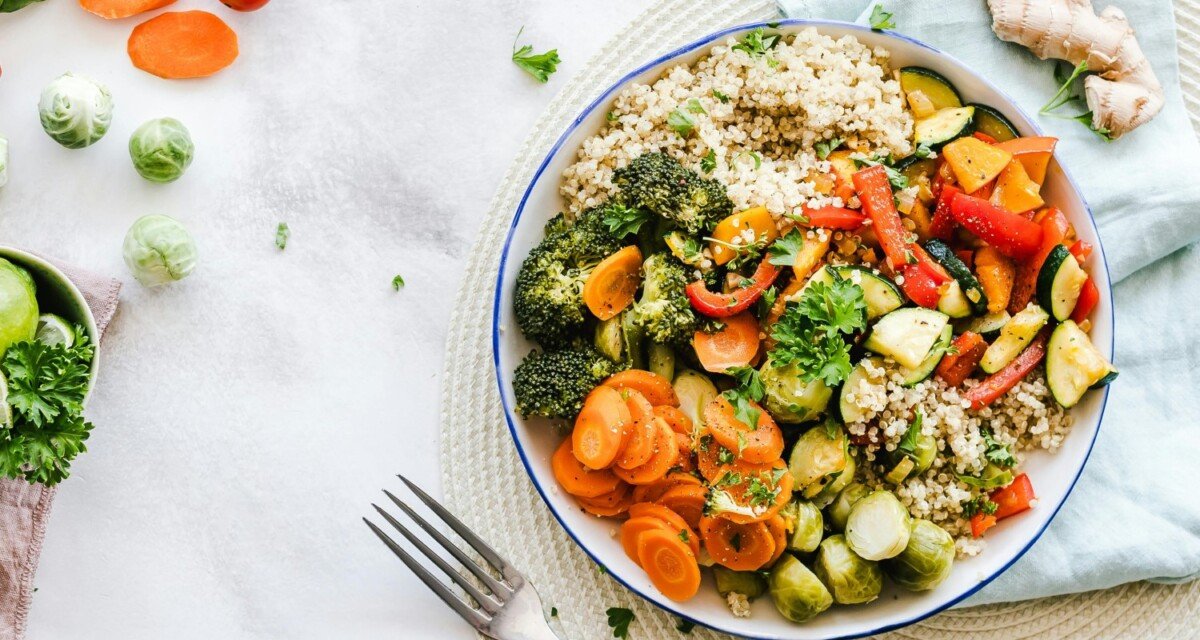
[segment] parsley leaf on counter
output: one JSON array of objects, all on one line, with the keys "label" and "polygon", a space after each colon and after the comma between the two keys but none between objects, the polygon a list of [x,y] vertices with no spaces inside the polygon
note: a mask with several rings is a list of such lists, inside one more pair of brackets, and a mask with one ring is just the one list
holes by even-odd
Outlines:
[{"label": "parsley leaf on counter", "polygon": [[606,610],[608,618],[608,624],[613,630],[613,637],[618,638],[628,638],[628,626],[635,618],[633,611],[627,608],[613,607]]},{"label": "parsley leaf on counter", "polygon": [[558,65],[561,61],[555,48],[540,54],[534,54],[532,45],[524,45],[518,49],[516,43],[523,31],[523,25],[514,39],[512,57],[513,62],[532,76],[541,83],[546,83],[551,75],[556,71]]},{"label": "parsley leaf on counter", "polygon": [[684,634],[690,634],[695,627],[695,623],[687,620],[680,619],[676,625],[676,629],[680,632]]},{"label": "parsley leaf on counter", "polygon": [[287,244],[290,237],[290,228],[286,222],[280,222],[277,227],[275,238],[275,243],[278,249],[282,250],[286,249]]},{"label": "parsley leaf on counter", "polygon": [[399,291],[406,283],[401,275],[396,275],[392,281],[392,285],[394,290]]}]

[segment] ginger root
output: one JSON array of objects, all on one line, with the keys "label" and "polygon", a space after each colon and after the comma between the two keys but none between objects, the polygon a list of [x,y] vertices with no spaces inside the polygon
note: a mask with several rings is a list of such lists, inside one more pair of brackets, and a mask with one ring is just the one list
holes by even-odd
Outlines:
[{"label": "ginger root", "polygon": [[1084,79],[1085,100],[1092,113],[1092,126],[1098,130],[1107,130],[1110,137],[1117,138],[1152,119],[1164,106],[1163,89],[1121,10],[1110,6],[1097,15],[1090,0],[987,0],[993,19],[993,30],[1000,39],[1025,46],[1041,59],[1063,59],[1074,65],[1086,60],[1088,71],[1099,72]]}]

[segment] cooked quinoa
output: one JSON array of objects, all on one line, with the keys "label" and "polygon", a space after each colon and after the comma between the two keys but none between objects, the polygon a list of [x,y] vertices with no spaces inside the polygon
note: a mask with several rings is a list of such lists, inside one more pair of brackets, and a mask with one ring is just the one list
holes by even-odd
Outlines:
[{"label": "cooked quinoa", "polygon": [[[612,104],[608,124],[581,145],[577,161],[564,172],[560,190],[571,215],[601,203],[614,193],[612,173],[643,153],[662,151],[694,170],[702,173],[701,160],[712,150],[717,163],[707,176],[723,182],[736,208],[764,206],[778,219],[802,206],[845,205],[839,198],[822,195],[818,183],[831,168],[814,153],[815,143],[840,137],[846,146],[867,154],[890,153],[898,157],[911,153],[912,118],[904,107],[900,86],[887,66],[889,53],[881,48],[869,48],[850,36],[835,39],[810,28],[782,41],[766,55],[754,56],[733,47],[739,41],[731,37],[693,65],[676,65],[650,84],[634,84],[620,93]],[[677,108],[695,123],[695,131],[685,138],[669,127],[667,119]],[[688,108],[694,98],[704,112]]]}]

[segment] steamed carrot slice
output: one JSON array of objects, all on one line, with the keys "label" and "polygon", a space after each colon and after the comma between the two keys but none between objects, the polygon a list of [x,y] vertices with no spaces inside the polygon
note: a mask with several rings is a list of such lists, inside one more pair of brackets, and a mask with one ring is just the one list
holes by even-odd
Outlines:
[{"label": "steamed carrot slice", "polygon": [[794,479],[782,460],[778,459],[772,464],[757,464],[739,460],[728,471],[733,476],[718,478],[714,483],[740,506],[748,508],[751,513],[725,512],[719,515],[735,523],[746,523],[766,520],[777,514],[790,501],[793,494]]},{"label": "steamed carrot slice", "polygon": [[760,347],[760,328],[757,320],[751,312],[745,311],[722,320],[724,324],[722,328],[712,333],[696,331],[693,338],[693,347],[703,368],[709,372],[722,373],[731,368],[749,365],[757,357]]},{"label": "steamed carrot slice", "polygon": [[621,394],[626,396],[625,400],[631,416],[629,436],[614,463],[619,467],[625,469],[632,469],[648,462],[653,455],[658,436],[658,430],[654,423],[655,418],[652,405],[639,393],[632,390],[622,390]]},{"label": "steamed carrot slice", "polygon": [[661,405],[653,408],[653,412],[655,416],[663,419],[672,429],[675,433],[691,436],[693,429],[693,424],[690,418],[678,407],[666,405]]},{"label": "steamed carrot slice", "polygon": [[632,492],[629,484],[621,483],[615,491],[593,498],[586,498],[576,497],[577,501],[586,512],[599,517],[614,517],[625,513],[632,503]]},{"label": "steamed carrot slice", "polygon": [[699,553],[700,540],[683,517],[670,509],[660,504],[644,503],[636,503],[630,506],[631,517],[654,517],[664,522],[669,530],[679,535],[680,539],[684,539],[692,549],[694,553]]},{"label": "steamed carrot slice", "polygon": [[752,406],[759,410],[758,424],[755,428],[742,422],[735,417],[733,407],[724,396],[719,396],[704,407],[704,422],[717,443],[734,452],[741,458],[750,462],[763,463],[771,462],[779,458],[783,452],[784,442],[782,432],[766,410],[751,402]]},{"label": "steamed carrot slice", "polygon": [[552,456],[551,461],[552,470],[556,479],[567,493],[581,498],[596,498],[612,492],[621,485],[621,480],[609,470],[593,470],[581,465],[572,452],[571,438],[566,438]]},{"label": "steamed carrot slice", "polygon": [[718,443],[706,429],[700,436],[696,449],[697,467],[704,479],[710,482],[714,482],[728,471],[736,461],[736,454]]},{"label": "steamed carrot slice", "polygon": [[218,17],[205,11],[166,12],[135,27],[127,43],[128,54],[135,67],[157,76],[168,79],[179,79],[211,76],[233,63],[239,54],[237,36],[231,28]]},{"label": "steamed carrot slice", "polygon": [[735,523],[722,517],[703,516],[700,523],[700,535],[706,549],[716,563],[736,571],[753,571],[761,568],[769,562],[775,551],[775,540],[766,523],[758,522],[741,524]]},{"label": "steamed carrot slice", "polygon": [[697,528],[702,517],[707,497],[707,490],[703,486],[688,484],[679,484],[666,490],[657,502],[679,514],[690,527]]},{"label": "steamed carrot slice", "polygon": [[638,485],[633,488],[632,497],[634,503],[652,503],[657,501],[666,491],[675,486],[680,484],[698,486],[702,485],[700,479],[689,473],[678,471],[672,471],[659,481],[644,485]]},{"label": "steamed carrot slice", "polygon": [[600,320],[608,320],[623,311],[633,300],[641,280],[642,255],[637,246],[628,246],[601,261],[590,273],[582,291],[582,299],[592,313]]},{"label": "steamed carrot slice", "polygon": [[598,470],[608,467],[612,464],[623,448],[631,425],[631,415],[625,400],[619,392],[609,387],[598,387],[589,394],[579,415],[577,416],[572,434],[572,448],[577,459],[587,467]]},{"label": "steamed carrot slice", "polygon": [[668,405],[679,407],[679,400],[670,381],[659,375],[648,371],[636,369],[629,369],[615,374],[604,381],[603,385],[619,389],[630,389],[640,393],[654,406]]},{"label": "steamed carrot slice", "polygon": [[675,436],[679,451],[679,456],[674,469],[688,473],[695,471],[696,467],[694,457],[694,453],[692,436],[687,434],[675,433]]},{"label": "steamed carrot slice", "polygon": [[683,602],[693,597],[698,591],[701,580],[699,566],[695,555],[681,539],[663,530],[649,530],[640,534],[637,539],[637,553],[639,561],[654,585],[663,595],[677,602]]},{"label": "steamed carrot slice", "polygon": [[177,0],[79,0],[80,7],[93,14],[106,19],[120,19],[157,9],[173,4]]},{"label": "steamed carrot slice", "polygon": [[626,469],[619,467],[613,468],[614,473],[625,482],[636,485],[652,483],[664,477],[676,463],[679,458],[679,448],[673,431],[663,420],[656,418],[652,421],[658,433],[655,439],[653,455],[646,463],[632,469]]},{"label": "steamed carrot slice", "polygon": [[623,549],[628,557],[640,566],[640,561],[637,555],[637,540],[640,535],[648,530],[660,529],[669,531],[669,525],[661,519],[653,516],[638,515],[630,514],[630,518],[621,525],[620,534],[620,539]]},{"label": "steamed carrot slice", "polygon": [[772,565],[781,557],[786,548],[787,540],[787,527],[784,519],[777,514],[766,520],[766,525],[772,536],[776,546],[775,550],[767,564]]}]

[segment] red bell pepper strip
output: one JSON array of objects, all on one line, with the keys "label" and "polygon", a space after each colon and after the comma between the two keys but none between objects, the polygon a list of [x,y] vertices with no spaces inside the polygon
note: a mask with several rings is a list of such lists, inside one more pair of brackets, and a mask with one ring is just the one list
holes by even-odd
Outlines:
[{"label": "red bell pepper strip", "polygon": [[993,137],[985,133],[981,132],[975,132],[971,135],[976,138],[986,143],[995,145],[998,141]]},{"label": "red bell pepper strip", "polygon": [[1054,208],[1047,208],[1040,213],[1040,226],[1042,230],[1042,243],[1038,251],[1029,260],[1019,263],[1008,308],[1009,313],[1016,314],[1025,308],[1034,296],[1038,274],[1043,263],[1054,247],[1061,243],[1069,231],[1069,223],[1062,212]]},{"label": "red bell pepper strip", "polygon": [[979,538],[989,529],[997,524],[997,518],[993,515],[988,515],[981,512],[977,512],[971,517],[970,522],[972,537]]},{"label": "red bell pepper strip", "polygon": [[979,334],[966,330],[953,341],[954,353],[947,353],[938,365],[936,371],[938,376],[946,382],[950,387],[957,387],[974,372],[988,347],[988,343]]},{"label": "red bell pepper strip", "polygon": [[729,293],[716,293],[708,290],[703,279],[695,281],[687,286],[686,293],[694,309],[708,317],[721,318],[733,316],[745,310],[755,303],[774,282],[780,274],[780,270],[769,262],[769,256],[764,258],[750,279],[750,283]]},{"label": "red bell pepper strip", "polygon": [[892,269],[898,271],[907,263],[909,240],[909,232],[904,228],[894,204],[893,192],[884,167],[880,164],[859,170],[852,175],[853,181],[863,208],[869,216],[875,233]]},{"label": "red bell pepper strip", "polygon": [[1016,358],[999,371],[986,378],[983,382],[967,391],[964,396],[971,404],[971,408],[975,410],[983,408],[1003,395],[1029,374],[1045,357],[1049,332],[1048,328],[1042,330]]},{"label": "red bell pepper strip", "polygon": [[960,260],[969,268],[973,268],[974,251],[967,249],[960,249],[955,251],[955,253]]},{"label": "red bell pepper strip", "polygon": [[1078,324],[1086,320],[1099,302],[1100,294],[1098,287],[1095,283],[1094,279],[1089,277],[1085,282],[1082,288],[1075,307],[1071,314],[1070,319],[1074,321]]},{"label": "red bell pepper strip", "polygon": [[807,227],[848,230],[855,230],[862,227],[868,217],[855,210],[839,207],[828,206],[812,209],[805,207],[801,210],[809,222],[802,225]]},{"label": "red bell pepper strip", "polygon": [[1022,512],[1032,507],[1031,503],[1036,497],[1031,483],[1026,473],[1021,473],[1009,485],[993,492],[990,496],[990,500],[998,505],[994,515],[997,521],[1005,518]]},{"label": "red bell pepper strip", "polygon": [[940,287],[927,271],[915,264],[910,264],[902,267],[900,276],[904,277],[901,286],[907,296],[918,305],[928,308],[936,308],[940,295]]},{"label": "red bell pepper strip", "polygon": [[998,207],[985,200],[960,193],[955,196],[951,203],[951,212],[958,223],[1005,255],[1018,260],[1024,260],[1036,253],[1041,245],[1043,233],[1041,226],[1028,219]]},{"label": "red bell pepper strip", "polygon": [[1079,239],[1069,247],[1070,253],[1075,257],[1077,262],[1082,265],[1090,256],[1093,250],[1093,246],[1089,242]]},{"label": "red bell pepper strip", "polygon": [[962,192],[958,188],[952,185],[944,185],[941,190],[931,222],[930,235],[945,241],[951,241],[956,224],[951,211],[951,203],[956,195]]},{"label": "red bell pepper strip", "polygon": [[939,287],[944,284],[950,282],[951,278],[948,272],[936,261],[931,257],[923,247],[916,243],[912,243],[908,249],[915,259],[918,266],[930,276]]}]

